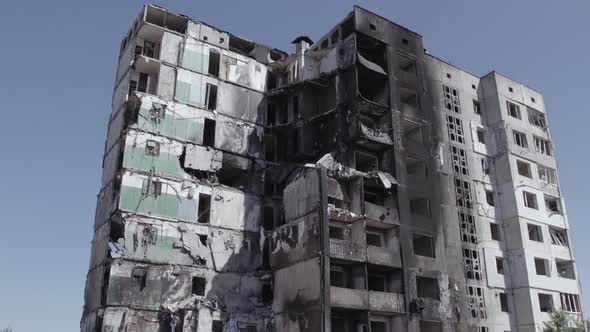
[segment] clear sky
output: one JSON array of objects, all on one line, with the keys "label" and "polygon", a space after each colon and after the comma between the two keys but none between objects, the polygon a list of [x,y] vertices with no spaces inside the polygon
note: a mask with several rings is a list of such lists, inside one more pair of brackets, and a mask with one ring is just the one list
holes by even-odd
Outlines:
[{"label": "clear sky", "polygon": [[[0,328],[10,324],[17,331],[79,331],[95,206],[101,171],[101,160],[120,41],[144,3],[132,0],[113,0],[91,1],[67,0],[45,1],[3,0],[0,24],[0,87],[1,105],[0,134],[2,150],[0,169]],[[362,1],[357,3],[421,34],[428,52],[478,75],[483,75],[494,69],[544,92],[552,136],[557,148],[562,188],[566,197],[570,223],[583,288],[590,292],[589,221],[583,208],[590,203],[586,189],[590,187],[588,139],[590,119],[588,104],[590,2],[582,0],[493,0],[402,1],[388,0]],[[161,5],[253,40],[292,52],[290,40],[304,33],[316,40],[350,11],[355,2],[349,0],[269,1],[186,0],[182,1],[156,1]],[[590,308],[590,296],[585,296],[586,308]]]}]

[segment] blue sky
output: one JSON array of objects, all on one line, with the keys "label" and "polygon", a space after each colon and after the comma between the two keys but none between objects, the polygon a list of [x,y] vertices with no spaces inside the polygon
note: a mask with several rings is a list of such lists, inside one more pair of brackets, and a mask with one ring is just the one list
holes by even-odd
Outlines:
[{"label": "blue sky", "polygon": [[[120,40],[144,3],[131,0],[76,1],[72,0],[42,1],[4,1],[0,29],[1,50],[0,93],[2,97],[0,131],[3,150],[0,177],[0,210],[1,214],[0,247],[0,328],[9,324],[17,331],[78,331],[83,301],[83,291],[88,265],[92,226],[101,170],[101,161]],[[589,66],[590,1],[501,0],[491,1],[464,0],[362,1],[357,3],[423,35],[425,46],[430,53],[479,75],[485,74],[494,69],[544,92],[552,135],[557,148],[562,188],[565,194],[579,270],[584,290],[590,291],[590,256],[585,255],[590,246],[586,238],[590,233],[590,226],[583,208],[589,203],[584,188],[590,187],[588,133],[590,117],[587,107]],[[351,11],[354,2],[346,0],[300,1],[259,1],[194,0],[190,1],[155,1],[164,6],[248,38],[292,52],[291,39],[303,33],[315,40]],[[585,301],[587,309],[590,305],[587,295]]]}]

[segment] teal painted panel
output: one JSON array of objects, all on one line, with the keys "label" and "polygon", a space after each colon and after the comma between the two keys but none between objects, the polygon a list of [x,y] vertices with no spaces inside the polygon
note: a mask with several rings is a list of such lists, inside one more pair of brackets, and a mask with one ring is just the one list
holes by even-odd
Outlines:
[{"label": "teal painted panel", "polygon": [[191,84],[188,82],[186,82],[179,80],[176,81],[176,86],[175,97],[177,101],[185,103],[189,103],[191,99],[190,100],[191,94]]},{"label": "teal painted panel", "polygon": [[[196,204],[193,200],[189,200],[185,198],[163,193],[157,197],[143,195],[141,188],[123,186],[121,191],[120,204],[120,208],[134,212],[147,213],[157,216],[196,222]],[[162,191],[166,190],[166,184],[162,184]]]},{"label": "teal painted panel", "polygon": [[191,46],[190,48],[185,45],[183,56],[182,66],[185,68],[205,74],[209,73],[208,72],[209,60],[208,49],[206,53],[203,46]]},{"label": "teal painted panel", "polygon": [[163,152],[164,145],[160,144],[160,154],[157,156],[147,155],[145,152],[145,143],[136,146],[126,145],[125,148],[123,162],[123,167],[128,168],[137,169],[145,171],[149,171],[153,168],[157,174],[162,174],[174,177],[181,178],[183,173],[182,169],[180,166],[180,162],[177,155]]},{"label": "teal painted panel", "polygon": [[199,144],[202,144],[202,136],[204,124],[204,118],[198,114],[182,116],[178,115],[171,111],[167,111],[164,118],[154,118],[150,113],[150,109],[146,108],[142,106],[136,127],[148,131],[171,137],[178,138]]}]

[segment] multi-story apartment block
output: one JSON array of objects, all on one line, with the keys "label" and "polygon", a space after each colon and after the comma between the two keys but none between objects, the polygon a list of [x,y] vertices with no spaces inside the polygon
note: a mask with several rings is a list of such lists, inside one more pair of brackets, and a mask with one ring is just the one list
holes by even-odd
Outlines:
[{"label": "multi-story apartment block", "polygon": [[539,331],[551,310],[561,309],[581,318],[580,293],[542,94],[495,72],[479,78],[426,53],[418,34],[358,7],[315,43],[307,37],[296,37],[294,55],[268,47],[150,4],[144,7],[121,44],[103,165],[102,188],[98,196],[91,261],[86,288],[81,331],[266,331],[287,332],[482,331]]}]

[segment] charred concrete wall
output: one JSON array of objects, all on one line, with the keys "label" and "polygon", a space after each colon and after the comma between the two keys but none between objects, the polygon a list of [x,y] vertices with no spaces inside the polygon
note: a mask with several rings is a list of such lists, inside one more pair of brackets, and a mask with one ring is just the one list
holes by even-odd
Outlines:
[{"label": "charred concrete wall", "polygon": [[[563,215],[526,212],[516,196],[525,194],[513,181],[524,170],[514,171],[510,164],[532,159],[508,139],[513,128],[526,132],[527,127],[502,115],[502,111],[516,112],[510,103],[521,103],[538,125],[545,123],[543,113],[522,98],[543,98],[520,84],[519,99],[500,91],[515,83],[493,73],[480,80],[425,53],[421,36],[358,6],[316,43],[304,36],[294,39],[295,53],[290,55],[153,5],[145,6],[122,41],[103,160],[103,174],[97,204],[81,331],[211,331],[215,332],[254,331],[324,332],[337,331],[475,331],[526,329],[540,322],[532,298],[546,294],[540,290],[553,286],[541,279],[527,280],[539,257],[557,256],[556,264],[571,264],[566,293],[553,292],[573,311],[580,310],[571,250],[534,248],[535,258],[525,249],[527,227],[520,220],[532,219],[537,225],[550,220],[549,237],[562,244],[567,244]],[[540,139],[548,140],[548,134],[536,130],[534,139],[538,151],[534,160],[549,183],[556,166]],[[548,203],[555,211],[560,189],[527,180],[528,194],[549,195]],[[490,275],[490,270],[507,251],[512,274]],[[485,117],[465,112],[471,102],[490,111]],[[502,191],[501,208],[491,208],[489,192]],[[497,240],[498,234],[507,238],[509,245],[483,245],[483,239]],[[506,231],[486,232],[483,223],[505,224]],[[525,319],[518,322],[507,310],[511,308]],[[493,136],[480,136],[483,129],[495,132]]]}]

